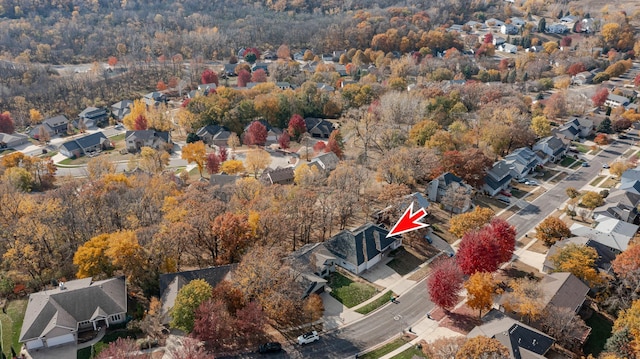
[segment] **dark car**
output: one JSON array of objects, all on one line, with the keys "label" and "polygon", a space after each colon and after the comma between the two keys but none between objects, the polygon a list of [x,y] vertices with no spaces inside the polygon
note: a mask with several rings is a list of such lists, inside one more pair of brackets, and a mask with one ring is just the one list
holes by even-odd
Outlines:
[{"label": "dark car", "polygon": [[620,139],[626,139],[629,137],[625,136],[627,135],[621,134],[617,137]]},{"label": "dark car", "polygon": [[279,352],[283,349],[282,348],[281,344],[277,342],[269,342],[261,345],[258,349],[258,353],[263,353],[261,354],[270,353],[274,353]]}]

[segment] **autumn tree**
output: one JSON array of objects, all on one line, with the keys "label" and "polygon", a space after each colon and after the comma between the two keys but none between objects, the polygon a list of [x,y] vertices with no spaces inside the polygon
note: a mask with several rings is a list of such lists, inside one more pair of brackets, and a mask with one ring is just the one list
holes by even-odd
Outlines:
[{"label": "autumn tree", "polygon": [[480,228],[491,220],[495,214],[495,212],[489,208],[487,208],[476,206],[473,211],[457,215],[451,218],[449,231],[458,237],[463,237],[465,234]]},{"label": "autumn tree", "polygon": [[249,71],[242,69],[238,74],[237,79],[237,83],[238,87],[246,87],[247,83],[249,83],[251,79],[251,75]]},{"label": "autumn tree", "polygon": [[584,281],[593,285],[597,285],[603,281],[599,274],[597,269],[596,262],[598,255],[594,248],[584,245],[579,245],[574,243],[570,243],[559,249],[555,254],[550,257],[550,261],[554,264],[554,271],[559,272],[569,272]]},{"label": "autumn tree", "polygon": [[284,132],[283,134],[278,137],[278,143],[281,149],[288,149],[290,146],[290,137],[288,133],[289,132]]},{"label": "autumn tree", "polygon": [[115,269],[105,252],[109,247],[110,234],[102,234],[92,238],[81,246],[78,249],[74,255],[73,260],[73,264],[79,268],[76,275],[79,278],[92,277],[97,279],[102,278],[107,278],[112,276]]},{"label": "autumn tree", "polygon": [[436,122],[432,120],[424,120],[419,122],[412,127],[409,132],[409,141],[414,144],[418,146],[424,146],[427,141],[440,129],[440,125]]},{"label": "autumn tree", "polygon": [[150,147],[145,146],[141,148],[140,155],[140,160],[139,165],[141,169],[151,173],[160,173],[168,166],[170,159],[169,153],[162,149],[157,150]]},{"label": "autumn tree", "polygon": [[197,167],[199,171],[200,177],[202,177],[202,173],[206,160],[206,151],[204,142],[200,141],[188,144],[182,147],[182,151],[181,158],[185,160],[189,163],[196,163]]},{"label": "autumn tree", "polygon": [[219,83],[218,74],[210,69],[206,69],[202,72],[201,77],[201,83],[204,84],[209,84],[213,83],[217,86]]},{"label": "autumn tree", "polygon": [[616,336],[616,334],[625,330],[629,331],[629,338],[631,338],[631,347],[636,348],[640,345],[640,300],[635,300],[632,304],[630,308],[621,311],[614,323],[612,331],[612,336]]},{"label": "autumn tree", "polygon": [[338,129],[331,131],[329,139],[327,143],[327,147],[325,148],[325,152],[333,152],[339,159],[343,159],[343,155],[344,145],[342,137]]},{"label": "autumn tree", "polygon": [[134,130],[138,128],[146,129],[148,124],[149,123],[145,123],[142,127],[142,119],[147,122],[146,120],[148,115],[147,106],[143,99],[138,100],[134,100],[134,101],[130,108],[131,109],[130,113],[126,115],[123,119],[123,123],[126,128],[130,130]]},{"label": "autumn tree", "polygon": [[238,147],[241,145],[240,140],[237,134],[232,132],[229,137],[227,141],[227,145],[233,150],[231,151],[235,151],[237,147]]},{"label": "autumn tree", "polygon": [[439,338],[432,342],[423,345],[423,353],[427,355],[428,358],[433,359],[450,359],[455,358],[456,354],[465,343],[467,339],[462,336],[456,336],[454,337],[443,337]]},{"label": "autumn tree", "polygon": [[259,83],[263,83],[267,82],[267,74],[265,70],[263,69],[257,69],[256,71],[252,72],[251,77],[251,82]]},{"label": "autumn tree", "polygon": [[88,178],[92,180],[96,180],[102,177],[107,174],[111,174],[115,173],[116,169],[115,165],[108,156],[98,156],[91,158],[87,164],[87,174]]},{"label": "autumn tree", "polygon": [[155,296],[150,299],[148,310],[147,309],[143,318],[137,321],[132,322],[132,326],[138,328],[150,338],[155,339],[160,339],[166,335],[164,333],[166,329],[163,323],[162,302]]},{"label": "autumn tree", "polygon": [[311,187],[315,186],[319,184],[325,179],[325,175],[315,166],[310,166],[305,163],[303,163],[294,169],[294,182],[298,185],[304,187]]},{"label": "autumn tree", "polygon": [[588,191],[582,196],[581,200],[581,204],[585,207],[591,210],[603,205],[604,204],[604,200],[601,194],[598,193],[593,191]]},{"label": "autumn tree", "polygon": [[100,351],[96,358],[99,359],[122,359],[130,357],[131,353],[137,352],[139,350],[139,346],[137,345],[136,341],[130,338],[123,338],[121,337],[110,343],[109,343],[107,347]]},{"label": "autumn tree", "polygon": [[452,308],[458,301],[458,292],[463,288],[463,276],[462,272],[453,258],[440,260],[434,264],[431,269],[431,273],[427,281],[429,296],[436,305],[446,310]]},{"label": "autumn tree", "polygon": [[623,278],[639,270],[640,268],[640,245],[634,244],[629,246],[629,248],[623,252],[617,255],[615,259],[612,263],[612,267],[614,271],[618,276]]},{"label": "autumn tree", "polygon": [[578,62],[570,65],[567,69],[567,74],[574,76],[581,72],[587,71],[585,66],[582,62]]},{"label": "autumn tree", "polygon": [[610,173],[618,178],[621,177],[624,172],[628,169],[632,167],[630,164],[622,162],[623,161],[616,161],[612,163],[611,164],[609,170]]},{"label": "autumn tree", "polygon": [[13,134],[15,130],[14,121],[12,118],[10,113],[5,111],[5,112],[1,113],[0,116],[0,133]]},{"label": "autumn tree", "polygon": [[206,166],[207,171],[210,175],[215,174],[219,172],[220,164],[220,160],[217,154],[216,154],[212,152],[207,155]]},{"label": "autumn tree", "polygon": [[467,300],[467,305],[471,308],[479,310],[479,315],[481,318],[482,311],[490,309],[493,304],[493,299],[497,289],[497,284],[491,273],[481,272],[476,272],[470,276],[468,280],[465,282],[464,286],[468,293]]},{"label": "autumn tree", "polygon": [[244,143],[247,145],[253,145],[264,146],[266,142],[267,138],[267,130],[266,126],[259,121],[253,121],[249,126],[244,136]]},{"label": "autumn tree", "polygon": [[218,259],[218,263],[235,263],[241,258],[247,248],[252,244],[250,240],[253,238],[253,234],[245,214],[226,212],[216,217],[212,224],[212,232],[217,238],[220,247]]},{"label": "autumn tree", "polygon": [[545,137],[551,135],[551,127],[550,123],[545,116],[533,116],[531,123],[531,128],[538,137]]},{"label": "autumn tree", "polygon": [[632,337],[628,327],[622,327],[621,329],[613,332],[606,342],[604,347],[605,355],[602,359],[634,358],[636,353],[633,346],[634,342],[634,338]]},{"label": "autumn tree", "polygon": [[32,125],[36,125],[41,123],[44,118],[40,111],[36,109],[30,109],[29,112],[30,121]]},{"label": "autumn tree", "polygon": [[629,119],[625,118],[621,118],[614,121],[613,121],[612,125],[612,129],[617,132],[621,132],[626,130],[630,128],[632,124],[632,123]]},{"label": "autumn tree", "polygon": [[543,241],[545,245],[550,247],[554,244],[559,240],[570,237],[571,233],[568,227],[563,221],[556,217],[546,217],[536,228],[536,236],[538,239]]},{"label": "autumn tree", "polygon": [[256,179],[259,173],[268,167],[271,162],[271,158],[270,154],[266,151],[261,149],[251,149],[247,154],[245,161],[245,167],[248,171],[252,172]]},{"label": "autumn tree", "polygon": [[290,60],[291,58],[291,53],[289,47],[285,44],[283,44],[278,47],[276,54],[278,58],[279,59],[286,60]]},{"label": "autumn tree", "polygon": [[223,172],[230,175],[234,175],[245,171],[244,165],[242,161],[238,160],[228,160],[223,163],[222,164],[220,168],[222,172]]},{"label": "autumn tree", "polygon": [[534,279],[522,278],[517,279],[513,279],[509,284],[512,290],[510,291],[506,291],[503,295],[503,305],[507,311],[512,311],[518,313],[522,318],[526,318],[528,321],[535,320],[541,315],[545,305],[543,301],[544,297],[544,293],[538,281]]},{"label": "autumn tree", "polygon": [[123,230],[109,234],[109,244],[104,253],[109,259],[114,267],[120,269],[127,277],[130,281],[136,277],[141,277],[146,270],[146,262],[145,249],[140,245],[135,231],[129,230]]},{"label": "autumn tree", "polygon": [[549,119],[555,119],[566,115],[567,111],[566,92],[556,92],[548,98],[543,111],[544,115]]},{"label": "autumn tree", "polygon": [[591,98],[593,105],[598,107],[603,106],[609,95],[609,92],[607,88],[604,87],[600,89],[596,91],[596,92]]},{"label": "autumn tree", "polygon": [[573,199],[577,198],[580,194],[579,190],[578,192],[574,187],[568,187],[566,190],[566,192],[567,196],[571,199]]},{"label": "autumn tree", "polygon": [[479,358],[494,359],[510,358],[509,350],[501,343],[496,339],[483,336],[478,336],[473,338],[468,339],[455,355],[455,359],[475,359]]},{"label": "autumn tree", "polygon": [[578,349],[577,339],[581,339],[584,334],[590,329],[580,317],[572,308],[564,307],[557,307],[553,305],[548,305],[544,311],[540,318],[540,325],[544,332],[555,339],[561,345],[567,349],[573,350]]},{"label": "autumn tree", "polygon": [[491,166],[493,161],[486,156],[483,151],[477,148],[471,148],[460,152],[458,151],[448,151],[443,154],[442,159],[442,170],[444,171],[451,172],[457,176],[461,177],[465,183],[477,188],[482,186],[487,171]]},{"label": "autumn tree", "polygon": [[182,337],[180,340],[182,344],[175,347],[170,351],[169,356],[170,359],[191,359],[195,358],[202,359],[214,359],[214,355],[207,353],[202,342],[199,341],[199,340],[188,337]]},{"label": "autumn tree", "polygon": [[494,219],[490,224],[477,231],[468,232],[463,237],[460,243],[456,258],[461,269],[465,274],[470,275],[477,272],[492,272],[498,269],[499,265],[511,259],[512,254],[515,247],[515,229],[505,221],[500,219]]},{"label": "autumn tree", "polygon": [[307,131],[306,124],[303,118],[299,114],[295,114],[289,119],[288,127],[287,131],[292,138],[297,141],[299,140],[301,135]]},{"label": "autumn tree", "polygon": [[38,141],[42,144],[46,144],[51,140],[51,136],[49,132],[47,130],[44,125],[40,125],[38,129]]},{"label": "autumn tree", "polygon": [[196,315],[196,309],[204,302],[212,297],[212,288],[204,279],[195,279],[187,284],[178,291],[173,308],[171,310],[171,326],[182,330],[188,333],[192,332]]}]

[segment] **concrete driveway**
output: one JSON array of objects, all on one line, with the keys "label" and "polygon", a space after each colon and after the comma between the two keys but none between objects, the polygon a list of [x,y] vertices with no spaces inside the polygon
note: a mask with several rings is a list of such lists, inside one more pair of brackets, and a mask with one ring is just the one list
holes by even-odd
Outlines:
[{"label": "concrete driveway", "polygon": [[400,275],[392,269],[386,265],[391,259],[389,258],[384,258],[382,262],[377,264],[372,268],[359,275],[370,282],[388,289],[403,278]]},{"label": "concrete driveway", "polygon": [[323,318],[325,331],[331,330],[337,328],[346,323],[352,322],[364,316],[346,307],[336,299],[331,296],[329,292],[324,292],[320,294],[323,301],[324,309],[324,313]]}]

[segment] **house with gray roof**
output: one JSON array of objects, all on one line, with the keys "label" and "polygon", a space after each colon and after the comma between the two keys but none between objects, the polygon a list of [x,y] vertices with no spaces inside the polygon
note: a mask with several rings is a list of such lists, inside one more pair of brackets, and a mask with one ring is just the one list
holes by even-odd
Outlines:
[{"label": "house with gray roof", "polygon": [[406,210],[412,204],[415,211],[416,211],[422,208],[427,209],[430,205],[429,201],[421,192],[415,192],[399,199],[394,203],[378,211],[371,215],[377,224],[391,228],[397,220]]},{"label": "house with gray roof", "polygon": [[336,256],[336,260],[335,264],[356,274],[359,274],[371,268],[382,259],[383,255],[399,247],[402,243],[402,239],[396,236],[392,237],[387,237],[389,232],[385,229],[372,223],[368,223],[352,231],[344,230],[337,234],[327,241],[324,244],[329,252]]},{"label": "house with gray roof", "polygon": [[208,125],[199,129],[196,133],[203,142],[211,146],[217,146],[219,147],[226,146],[229,138],[232,132],[227,128],[223,126],[217,125]]},{"label": "house with gray roof", "polygon": [[133,105],[133,101],[129,100],[123,100],[118,102],[111,105],[111,111],[113,115],[117,120],[122,121],[123,118],[131,112],[131,108]]},{"label": "house with gray roof", "polygon": [[640,181],[640,166],[638,166],[638,167],[626,170],[622,175],[620,179],[622,185],[624,185],[629,182]]},{"label": "house with gray roof", "polygon": [[605,101],[604,105],[609,107],[614,108],[621,106],[625,106],[629,105],[630,101],[627,97],[622,96],[611,93],[610,93]]},{"label": "house with gray roof", "polygon": [[131,153],[137,153],[144,147],[149,147],[158,150],[169,150],[174,145],[171,141],[170,132],[166,131],[144,130],[125,131],[125,142],[127,150]]},{"label": "house with gray roof", "polygon": [[543,291],[543,303],[546,309],[550,304],[557,308],[568,308],[577,313],[582,306],[590,289],[587,285],[574,275],[568,272],[555,272],[544,276],[540,283]]},{"label": "house with gray roof", "polygon": [[24,343],[27,350],[43,349],[68,344],[75,344],[80,332],[97,330],[101,327],[106,327],[126,321],[127,297],[126,286],[124,277],[118,277],[94,282],[91,277],[65,282],[60,282],[57,288],[30,294],[19,338],[20,343]]},{"label": "house with gray roof", "polygon": [[601,215],[598,215],[595,219],[598,223],[596,228],[586,227],[575,222],[570,228],[571,233],[577,236],[583,236],[600,243],[616,251],[621,252],[625,251],[628,247],[629,243],[637,231],[639,226],[616,219]]},{"label": "house with gray roof", "polygon": [[294,171],[293,167],[283,167],[285,168],[277,167],[279,168],[272,169],[268,168],[261,174],[260,180],[263,184],[267,185],[280,184],[284,185],[288,184],[292,184],[294,180]]},{"label": "house with gray roof", "polygon": [[508,164],[510,168],[510,172],[513,178],[519,179],[523,178],[534,170],[537,166],[541,164],[541,160],[532,150],[527,147],[523,147],[515,150],[504,158],[504,161]]},{"label": "house with gray roof", "polygon": [[312,137],[317,138],[326,138],[328,139],[331,133],[334,129],[333,124],[326,120],[318,118],[312,118],[308,117],[304,119],[307,131]]},{"label": "house with gray roof", "polygon": [[467,211],[471,208],[471,196],[473,189],[470,185],[466,184],[461,178],[449,172],[446,172],[429,182],[427,189],[428,199],[433,202],[442,203],[442,199],[447,195],[447,191],[454,191],[454,193],[459,191],[467,195],[461,203],[453,207],[448,203],[443,203],[445,211],[450,211],[454,213],[463,213]]},{"label": "house with gray roof", "polygon": [[329,252],[324,243],[310,243],[291,253],[284,259],[285,263],[300,276],[305,288],[302,298],[303,299],[312,294],[319,294],[324,291],[327,281],[328,275],[336,270],[336,256]]},{"label": "house with gray roof", "polygon": [[106,108],[87,107],[78,115],[78,119],[83,121],[86,127],[93,127],[95,126],[102,127],[108,124],[108,114]]},{"label": "house with gray roof", "polygon": [[8,134],[4,133],[0,133],[0,149],[13,148],[29,142],[29,139],[27,135],[19,133]]},{"label": "house with gray roof", "polygon": [[60,153],[70,158],[76,158],[112,148],[111,141],[101,132],[95,132],[95,133],[86,135],[63,143],[59,148]]},{"label": "house with gray roof", "polygon": [[585,138],[589,136],[594,133],[595,127],[593,119],[586,117],[575,117],[568,121],[553,132],[571,140],[575,140],[579,138]]},{"label": "house with gray roof", "polygon": [[612,191],[606,199],[604,205],[594,209],[593,213],[593,217],[605,216],[620,220],[637,225],[640,224],[640,218],[638,210],[638,206],[640,202],[640,181],[634,181],[622,184],[619,189]]},{"label": "house with gray roof", "polygon": [[509,188],[512,177],[511,172],[510,166],[505,160],[501,160],[494,163],[491,169],[488,170],[484,180],[484,184],[481,190],[491,196],[494,196],[500,192]]},{"label": "house with gray roof", "polygon": [[36,126],[29,132],[29,136],[37,139],[39,135],[41,126],[48,133],[51,138],[52,137],[57,134],[63,134],[67,132],[69,120],[63,115],[58,115],[53,117],[45,119],[42,123]]},{"label": "house with gray roof", "polygon": [[514,359],[543,359],[556,340],[536,329],[507,316],[493,308],[483,319],[483,324],[476,327],[467,334],[467,338],[473,338],[479,336],[484,336],[498,340],[502,344],[509,350],[509,358]]},{"label": "house with gray roof", "polygon": [[166,95],[160,92],[155,91],[155,92],[148,93],[143,96],[143,100],[148,107],[152,107],[150,106],[156,107],[160,105],[161,104],[165,104],[167,103],[167,99]]},{"label": "house with gray roof", "polygon": [[[317,167],[321,172],[328,174],[332,171],[336,169],[340,161],[336,154],[330,151],[319,155],[315,157],[310,161],[308,165]],[[299,162],[301,164],[303,163]]]},{"label": "house with gray roof", "polygon": [[201,269],[178,272],[161,274],[159,280],[162,308],[162,318],[163,324],[168,324],[171,319],[169,314],[175,303],[176,297],[180,289],[195,279],[203,279],[212,287],[214,287],[224,280],[230,279],[232,272],[237,266],[237,264],[230,264],[226,265],[205,268]]},{"label": "house with gray roof", "polygon": [[549,136],[540,140],[533,145],[533,151],[539,154],[542,154],[541,159],[541,165],[550,161],[555,162],[563,158],[568,150],[568,143],[564,142],[555,136]]}]

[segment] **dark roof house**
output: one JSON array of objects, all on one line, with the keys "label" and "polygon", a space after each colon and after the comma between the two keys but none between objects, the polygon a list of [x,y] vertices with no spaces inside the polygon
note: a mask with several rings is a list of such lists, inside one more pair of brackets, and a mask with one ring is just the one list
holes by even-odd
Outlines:
[{"label": "dark roof house", "polygon": [[586,237],[571,237],[557,242],[552,246],[549,249],[546,255],[543,264],[543,272],[548,273],[552,272],[556,269],[554,262],[550,259],[560,250],[571,243],[579,246],[587,246],[595,249],[598,255],[595,264],[599,271],[607,273],[611,270],[611,263],[615,258],[619,252],[598,242]]},{"label": "dark roof house", "polygon": [[59,148],[60,153],[70,158],[75,158],[86,155],[90,153],[99,152],[111,148],[111,141],[101,132],[95,132],[95,133],[86,135],[63,143]]},{"label": "dark roof house", "polygon": [[510,182],[512,178],[510,166],[505,160],[501,160],[493,164],[492,168],[487,171],[487,175],[485,177],[485,183],[482,188],[482,190],[491,196],[494,196],[501,191],[506,189],[510,186]]},{"label": "dark roof house", "polygon": [[321,171],[328,173],[335,170],[340,160],[335,153],[331,152],[327,152],[313,158],[309,163],[309,166],[315,166]]},{"label": "dark roof house", "polygon": [[29,132],[29,136],[36,138],[38,137],[41,126],[49,133],[49,136],[53,136],[53,135],[67,132],[69,120],[63,115],[57,115],[57,116],[45,119],[40,125],[36,126]]},{"label": "dark roof house", "polygon": [[91,127],[95,126],[102,127],[108,123],[108,114],[105,108],[87,107],[78,115],[79,119],[83,120],[86,127]]},{"label": "dark roof house", "polygon": [[156,150],[165,149],[170,149],[172,144],[170,134],[170,132],[166,131],[144,130],[138,130],[134,131],[125,131],[125,140],[127,151],[132,153],[139,152],[144,147],[149,147]]},{"label": "dark roof house", "polygon": [[227,145],[228,140],[232,133],[230,130],[223,126],[217,125],[208,125],[199,129],[196,133],[200,138],[203,142],[209,145],[214,145],[219,147]]},{"label": "dark roof house", "polygon": [[281,168],[279,167],[275,169],[266,169],[261,176],[260,179],[261,182],[267,185],[278,184],[292,184],[294,180],[294,171],[293,167],[287,167]]},{"label": "dark roof house", "polygon": [[326,120],[318,118],[311,118],[309,117],[304,119],[307,131],[312,137],[317,138],[329,138],[331,133],[334,129],[332,123]]},{"label": "dark roof house", "polygon": [[131,112],[131,108],[133,104],[133,101],[129,100],[123,100],[118,102],[111,105],[111,111],[114,116],[120,121],[127,115]]}]

